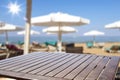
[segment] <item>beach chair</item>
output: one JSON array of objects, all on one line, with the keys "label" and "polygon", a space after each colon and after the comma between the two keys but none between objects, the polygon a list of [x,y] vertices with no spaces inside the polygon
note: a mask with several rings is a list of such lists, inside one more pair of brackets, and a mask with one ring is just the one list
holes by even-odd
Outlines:
[{"label": "beach chair", "polygon": [[69,43],[64,46],[68,47],[75,47],[75,44],[73,43]]},{"label": "beach chair", "polygon": [[103,48],[105,44],[106,43],[101,42],[99,43],[98,44],[97,42],[96,47],[101,48]]},{"label": "beach chair", "polygon": [[53,52],[58,51],[57,42],[55,41],[47,41],[49,42],[45,42],[46,46],[48,47],[48,51],[51,52]]},{"label": "beach chair", "polygon": [[7,50],[5,46],[5,44],[1,43],[0,46],[0,60],[5,59],[7,55]]},{"label": "beach chair", "polygon": [[18,45],[23,45],[24,43],[25,42],[19,41],[18,40]]},{"label": "beach chair", "polygon": [[91,41],[86,43],[87,48],[92,48],[94,45],[95,44]]},{"label": "beach chair", "polygon": [[111,47],[107,48],[105,48],[105,51],[111,53],[120,52],[120,45],[112,45]]},{"label": "beach chair", "polygon": [[49,42],[45,42],[46,46],[50,45],[53,46],[57,46],[57,42],[55,41],[47,41]]},{"label": "beach chair", "polygon": [[40,43],[34,41],[33,43],[32,41],[32,45],[30,49],[30,52],[44,52],[48,51],[48,47],[44,44],[40,44]]},{"label": "beach chair", "polygon": [[66,53],[83,53],[83,47],[66,47]]},{"label": "beach chair", "polygon": [[10,57],[19,56],[17,55],[22,55],[23,54],[23,50],[18,48],[16,45],[12,44],[6,44],[6,47],[8,51],[7,52],[8,54],[6,58]]},{"label": "beach chair", "polygon": [[7,54],[6,53],[6,49],[4,49],[0,48],[0,60],[5,59]]},{"label": "beach chair", "polygon": [[32,43],[32,47],[37,48],[41,48],[42,47],[38,42],[34,41]]}]

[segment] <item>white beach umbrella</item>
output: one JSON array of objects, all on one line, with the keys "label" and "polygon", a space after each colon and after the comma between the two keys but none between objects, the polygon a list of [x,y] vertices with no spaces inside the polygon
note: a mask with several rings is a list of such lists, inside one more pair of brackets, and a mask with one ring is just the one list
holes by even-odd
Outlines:
[{"label": "white beach umbrella", "polygon": [[81,17],[75,16],[70,15],[65,13],[57,12],[58,13],[53,13],[43,16],[33,17],[31,20],[32,25],[39,26],[77,26],[87,24],[90,22],[89,20]]},{"label": "white beach umbrella", "polygon": [[110,29],[120,29],[120,21],[118,21],[105,25],[105,28]]},{"label": "white beach umbrella", "polygon": [[[40,33],[40,32],[32,30],[30,32],[31,35],[39,35]],[[18,35],[25,35],[25,30],[23,31],[17,32]]]},{"label": "white beach umbrella", "polygon": [[[62,42],[62,34],[68,33],[72,33],[78,31],[76,29],[72,27],[64,26],[59,29],[59,27],[53,26],[54,27],[49,27],[42,30],[42,31],[47,33],[50,34],[58,34],[58,41]],[[62,47],[62,46],[63,45],[59,46]],[[59,33],[60,31],[60,35]]]},{"label": "white beach umbrella", "polygon": [[15,25],[5,23],[1,22],[0,23],[0,32],[7,34],[6,35],[6,43],[8,43],[8,32],[19,31],[23,30],[23,28],[15,26]]},{"label": "white beach umbrella", "polygon": [[84,33],[85,36],[95,36],[104,35],[104,33],[96,30],[94,30]]},{"label": "white beach umbrella", "polygon": [[93,36],[93,41],[95,44],[95,37],[97,36],[104,35],[104,32],[102,32],[95,30],[90,31],[83,34],[86,36]]},{"label": "white beach umbrella", "polygon": [[120,29],[120,21],[115,21],[117,22],[114,22],[110,24],[105,25],[105,28],[112,29]]},{"label": "white beach umbrella", "polygon": [[[31,20],[31,24],[35,26],[55,26],[59,27],[59,29],[63,26],[78,26],[82,25],[89,24],[90,21],[88,19],[82,18],[78,16],[75,16],[64,13],[58,12],[56,13],[52,13],[47,15],[35,17],[34,16]],[[58,41],[58,48],[60,53],[61,51],[61,46],[60,48],[61,44],[61,41]],[[58,33],[60,36],[60,31]]]},{"label": "white beach umbrella", "polygon": [[4,32],[9,31],[18,31],[23,30],[23,28],[15,26],[15,25],[5,23],[2,27],[0,24],[0,31]]}]

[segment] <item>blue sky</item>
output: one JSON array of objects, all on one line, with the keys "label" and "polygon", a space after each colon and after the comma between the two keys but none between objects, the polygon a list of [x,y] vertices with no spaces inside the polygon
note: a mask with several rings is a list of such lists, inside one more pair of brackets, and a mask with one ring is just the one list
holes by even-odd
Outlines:
[{"label": "blue sky", "polygon": [[[32,3],[32,17],[40,16],[50,14],[48,13],[56,12],[60,12],[67,13],[73,15],[78,16],[89,19],[90,20],[90,24],[78,27],[74,27],[78,29],[78,32],[73,34],[67,34],[70,35],[78,35],[82,36],[85,32],[87,32],[91,30],[97,30],[105,32],[105,35],[111,35],[115,36],[120,35],[120,30],[116,29],[106,29],[103,27],[107,24],[120,20],[120,5],[120,0],[33,0]],[[0,21],[2,21],[13,24],[22,26],[23,28],[25,24],[25,23],[24,19],[26,11],[26,0],[1,0],[0,5]],[[9,13],[7,8],[5,7],[11,2],[16,2],[21,5],[21,9],[22,11],[18,14],[20,15],[14,15],[14,16],[10,13]],[[42,33],[42,29],[47,27],[32,27],[32,29],[36,30],[41,32],[41,34],[45,34],[46,33]],[[14,35],[16,34],[11,34]]]}]

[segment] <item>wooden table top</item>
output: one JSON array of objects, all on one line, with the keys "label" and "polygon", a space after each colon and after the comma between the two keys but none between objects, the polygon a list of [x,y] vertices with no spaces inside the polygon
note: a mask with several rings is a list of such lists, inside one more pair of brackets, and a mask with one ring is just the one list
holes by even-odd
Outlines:
[{"label": "wooden table top", "polygon": [[79,54],[61,53],[54,53],[40,52],[36,52],[38,53],[33,53],[26,55],[19,56],[3,60],[0,61],[0,76],[12,77],[13,78],[24,79],[46,80],[114,80],[120,58],[119,57],[101,56],[89,54]]}]

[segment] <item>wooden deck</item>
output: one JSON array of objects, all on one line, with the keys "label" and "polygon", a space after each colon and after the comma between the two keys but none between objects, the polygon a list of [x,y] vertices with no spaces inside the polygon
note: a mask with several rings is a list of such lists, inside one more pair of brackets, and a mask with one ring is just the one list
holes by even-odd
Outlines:
[{"label": "wooden deck", "polygon": [[119,57],[101,56],[86,54],[79,54],[61,53],[48,53],[42,52],[44,53],[37,52],[39,53],[32,53],[28,55],[24,55],[7,59],[3,60],[0,61],[0,76],[4,76],[9,77],[21,79],[27,79],[34,80],[32,79],[41,80],[114,80],[115,76],[118,67],[119,59],[120,61]]}]

